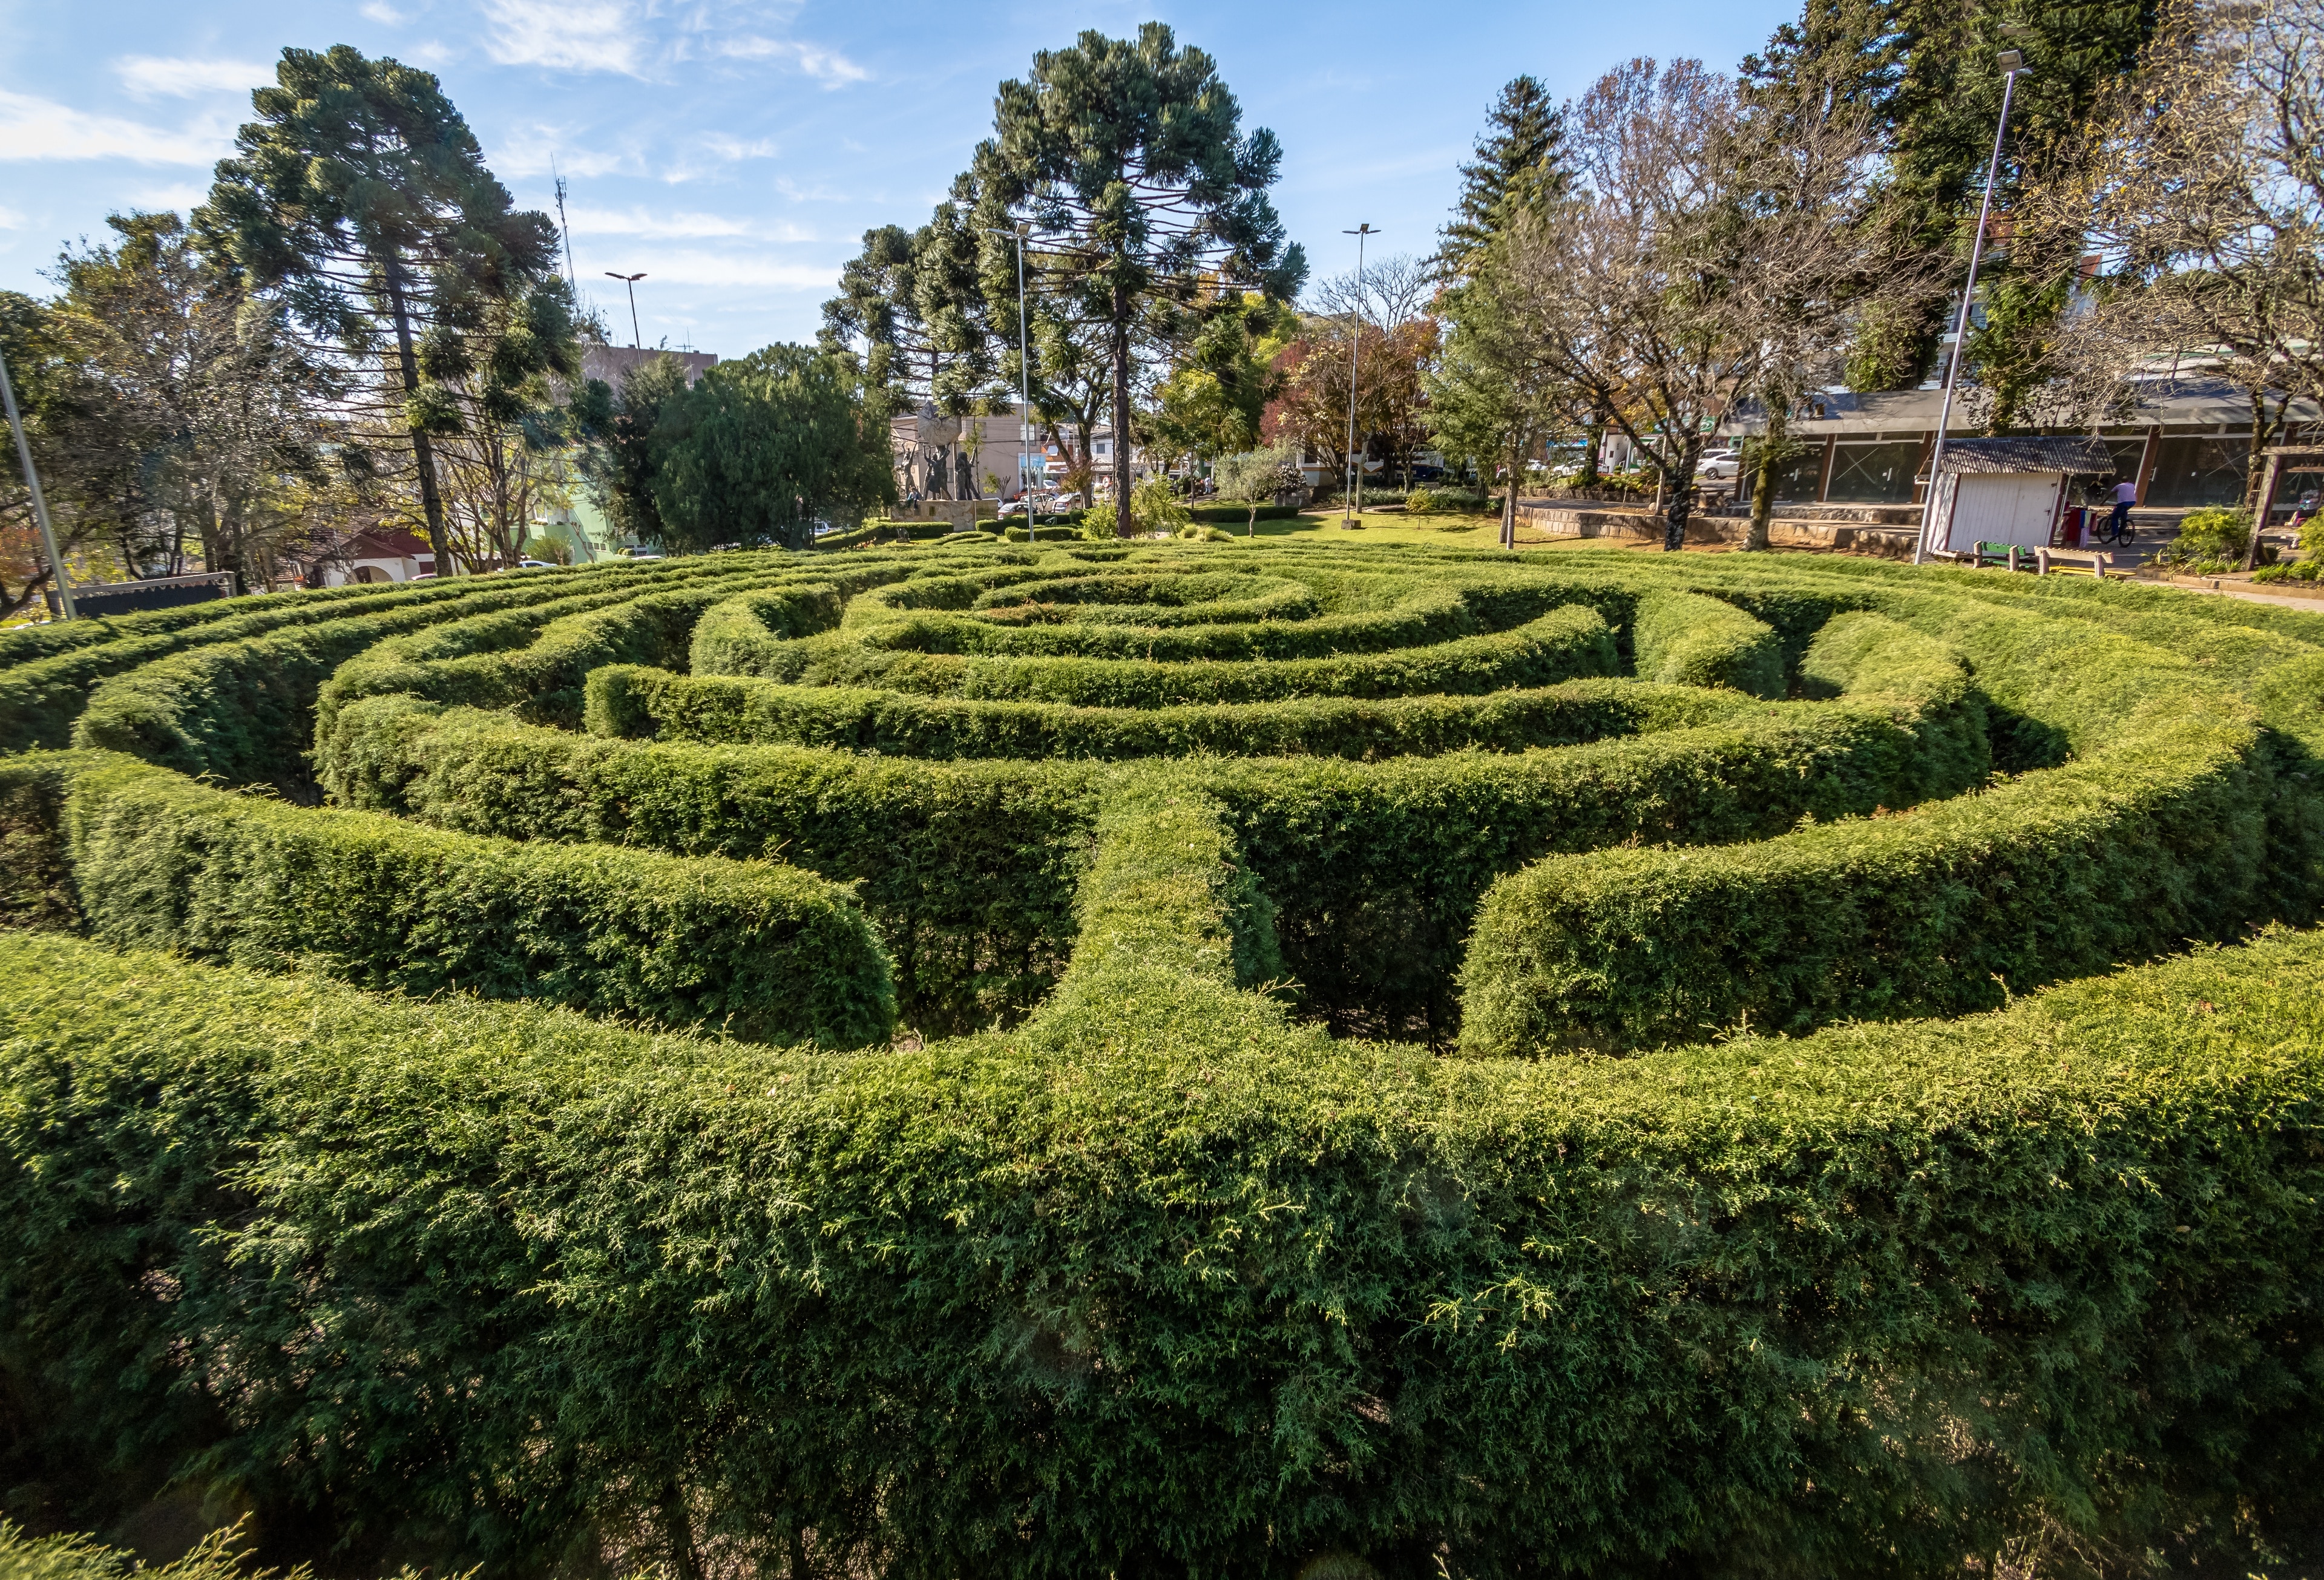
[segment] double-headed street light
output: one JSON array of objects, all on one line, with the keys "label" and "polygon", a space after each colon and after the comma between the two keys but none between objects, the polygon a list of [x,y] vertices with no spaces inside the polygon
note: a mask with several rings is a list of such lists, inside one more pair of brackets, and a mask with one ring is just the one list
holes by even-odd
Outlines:
[{"label": "double-headed street light", "polygon": [[2020,51],[2010,49],[1998,51],[1997,60],[2005,75],[2005,90],[1978,222],[1968,277],[1956,321],[1941,402],[1940,419],[1932,455],[1923,516],[1914,554],[1914,565],[1926,565],[1929,551],[1928,536],[1933,520],[1952,403],[1988,217],[2016,77],[2026,69]]},{"label": "double-headed street light", "polygon": [[641,349],[641,335],[640,332],[634,296],[634,282],[648,276],[642,271],[632,274],[625,274],[613,271],[604,271],[607,277],[623,280],[628,288],[630,303],[632,312],[633,335],[632,349]]}]

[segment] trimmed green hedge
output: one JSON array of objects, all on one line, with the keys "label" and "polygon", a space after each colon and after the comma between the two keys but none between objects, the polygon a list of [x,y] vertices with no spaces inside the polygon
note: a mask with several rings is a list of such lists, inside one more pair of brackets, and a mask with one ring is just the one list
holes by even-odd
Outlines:
[{"label": "trimmed green hedge", "polygon": [[853,886],[892,961],[904,1024],[943,1034],[1020,1018],[1062,975],[1074,934],[1073,906],[1102,787],[1094,765],[998,762],[934,764],[772,748],[647,747],[515,725],[503,717],[395,697],[373,698],[344,709],[318,756],[324,780],[342,805],[407,813],[441,827],[475,833],[522,832],[534,840],[639,846],[683,855],[784,860]]},{"label": "trimmed green hedge", "polygon": [[[576,589],[577,574],[541,573],[519,578],[471,579],[406,584],[384,591],[373,586],[225,601],[181,609],[52,624],[33,630],[75,633],[78,639],[18,646],[0,664],[0,751],[64,746],[71,737],[74,723],[99,683],[174,653],[368,616],[385,620],[387,629],[410,629],[447,618],[448,611],[507,607],[568,595]],[[202,616],[163,621],[160,616]]]},{"label": "trimmed green hedge", "polygon": [[1727,687],[1764,698],[1779,698],[1786,693],[1781,643],[1773,627],[1718,599],[1688,592],[1657,592],[1639,599],[1633,635],[1637,670],[1640,677],[1674,684]]},{"label": "trimmed green hedge", "polygon": [[[1981,699],[1964,685],[1958,661],[1934,671],[1927,698],[1886,692],[1840,703],[1763,705],[1701,693],[1692,705],[1634,682],[1582,682],[1563,691],[1582,720],[1670,727],[1559,751],[1358,763],[1201,759],[1189,772],[1232,808],[1251,866],[1282,914],[1283,951],[1311,1008],[1342,1028],[1443,1034],[1458,1018],[1452,981],[1476,898],[1494,879],[1546,854],[1641,840],[1710,842],[1770,837],[1811,816],[1831,819],[1967,789],[1986,776]],[[938,764],[787,749],[588,742],[482,715],[385,707],[344,713],[318,755],[325,781],[344,804],[405,811],[447,826],[745,855],[775,850],[835,879],[865,882],[864,897],[898,960],[907,1017],[958,1027],[964,984],[982,978],[995,954],[1033,950],[1006,1002],[1027,1005],[1055,976],[1031,960],[1068,951],[1062,868],[1013,834],[1085,841],[1100,773],[1093,765],[1022,761]],[[637,721],[637,685],[679,684],[616,669],[592,680],[592,724],[609,730]],[[1243,709],[1213,712],[1218,729],[1265,728],[1265,715]],[[961,796],[996,826],[965,831],[948,815]],[[1296,711],[1342,704],[1284,704],[1283,721],[1318,718]],[[1413,710],[1422,719],[1451,709],[1442,698]]]},{"label": "trimmed green hedge", "polygon": [[964,758],[1084,758],[1111,759],[1194,754],[1335,756],[1360,759],[1483,749],[1506,751],[1560,746],[1655,730],[1683,728],[1732,716],[1750,704],[1727,703],[1692,688],[1649,686],[1624,681],[1582,680],[1531,691],[1369,700],[1314,698],[1279,703],[1135,709],[926,697],[876,690],[803,686],[732,675],[681,675],[653,668],[615,666],[593,671],[587,685],[586,728],[594,733],[634,739],[727,744],[792,744],[938,760]]},{"label": "trimmed green hedge", "polygon": [[1832,1018],[1954,1014],[1995,1006],[2011,992],[2238,932],[2269,915],[2257,879],[2266,860],[2265,806],[2277,792],[2255,757],[2250,722],[2227,717],[2159,729],[2150,740],[1962,800],[1932,803],[1900,817],[1846,822],[1750,844],[1688,850],[1609,851],[1548,860],[1499,884],[1484,898],[1462,972],[1464,1050],[1499,1054],[1572,1049],[1611,1050],[1692,1038],[1736,1023],[1793,1033]]},{"label": "trimmed green hedge", "polygon": [[[361,813],[305,810],[261,797],[204,788],[167,771],[102,753],[7,758],[5,785],[19,792],[9,832],[38,839],[41,812],[60,816],[46,837],[64,852],[78,922],[116,947],[156,947],[278,969],[303,962],[354,982],[421,995],[449,989],[497,997],[531,997],[651,1023],[722,1029],[746,1040],[857,1045],[885,1039],[894,1014],[889,968],[880,944],[848,891],[788,867],[678,858],[606,847],[526,844],[448,833]],[[42,896],[12,872],[8,909],[26,909]],[[50,781],[41,803],[23,795],[41,777]]]},{"label": "trimmed green hedge", "polygon": [[[2322,1520],[2324,942],[2287,936],[2024,999],[2005,1014],[1682,1048],[1630,1061],[1449,1061],[1272,1025],[1264,1000],[1179,971],[1167,994],[1090,994],[1022,1033],[872,1057],[806,1056],[639,1035],[533,1006],[396,999],[23,934],[0,937],[1,1342],[24,1415],[5,1473],[158,1455],[196,1488],[234,1488],[271,1529],[351,1532],[362,1561],[543,1575],[618,1549],[630,1564],[974,1575],[1131,1573],[1463,1575],[1755,1572],[1946,1576],[2026,1542],[2246,1574]],[[102,1485],[73,1489],[88,1524],[107,1518]]]},{"label": "trimmed green hedge", "polygon": [[1004,698],[1118,707],[1270,701],[1305,696],[1390,697],[1432,692],[1462,694],[1552,684],[1580,676],[1614,674],[1618,661],[1611,633],[1594,610],[1570,605],[1508,632],[1443,642],[1416,649],[1298,659],[1158,664],[1142,658],[983,657],[867,648],[838,638],[804,640],[770,677],[807,684],[874,686],[926,695]]},{"label": "trimmed green hedge", "polygon": [[529,632],[548,617],[542,610],[576,596],[609,605],[650,591],[735,571],[725,556],[704,556],[667,565],[594,571],[591,577],[615,578],[609,586],[576,592],[569,579],[546,573],[503,579],[462,590],[439,605],[418,601],[419,588],[390,610],[254,635],[230,636],[126,669],[97,685],[71,730],[73,745],[134,755],[189,774],[211,775],[234,783],[267,783],[302,788],[320,689],[340,666],[393,637],[442,630],[482,611],[488,629]]},{"label": "trimmed green hedge", "polygon": [[[1199,524],[1225,526],[1246,524],[1254,519],[1249,504],[1218,503],[1190,505],[1187,510],[1191,519]],[[1300,507],[1268,503],[1258,505],[1255,519],[1259,520],[1277,520],[1296,519]]]}]

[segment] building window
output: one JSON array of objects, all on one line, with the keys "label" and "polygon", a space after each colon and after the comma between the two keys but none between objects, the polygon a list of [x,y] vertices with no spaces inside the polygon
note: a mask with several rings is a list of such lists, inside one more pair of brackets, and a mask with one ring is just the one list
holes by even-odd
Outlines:
[{"label": "building window", "polygon": [[2114,461],[2116,481],[2137,482],[2144,455],[2145,440],[2143,436],[2107,437],[2103,441]]},{"label": "building window", "polygon": [[1871,504],[1909,504],[1913,496],[1914,474],[1923,446],[1918,439],[1867,443],[1841,443],[1835,448],[1827,500],[1832,502]]},{"label": "building window", "polygon": [[[1824,447],[1821,443],[1810,443],[1805,448],[1776,464],[1772,481],[1774,500],[1778,502],[1815,502],[1822,479]],[[1748,499],[1756,486],[1756,472],[1747,466],[1739,482],[1743,497]]]},{"label": "building window", "polygon": [[2189,436],[2163,436],[2156,445],[2156,464],[2144,502],[2150,507],[2171,509],[2237,505],[2244,498],[2249,446],[2247,439]]}]

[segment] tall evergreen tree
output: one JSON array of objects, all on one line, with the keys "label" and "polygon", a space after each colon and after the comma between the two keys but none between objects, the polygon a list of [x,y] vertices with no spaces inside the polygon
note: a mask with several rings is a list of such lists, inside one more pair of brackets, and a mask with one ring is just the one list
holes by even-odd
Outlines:
[{"label": "tall evergreen tree", "polygon": [[[2030,70],[2019,78],[1994,198],[1994,212],[2006,220],[2016,215],[2024,192],[2054,179],[2093,109],[2132,72],[2158,23],[2161,0],[2065,0],[2043,7],[2023,7],[1999,0],[1807,0],[1800,20],[1778,30],[1766,52],[1745,60],[1742,78],[1757,91],[1819,90],[1835,82],[1875,108],[1883,127],[1886,161],[1885,222],[1910,230],[1925,250],[1955,249],[1965,265],[2003,92],[1995,55],[2005,47],[2020,50]],[[2018,229],[1988,255],[1979,288],[1991,294],[1997,322],[1973,337],[1967,350],[2003,393],[1996,417],[2006,427],[2011,396],[2040,381],[2080,237]],[[1849,381],[1862,388],[1909,388],[1931,372],[1947,320],[1941,297],[1909,311],[1867,315],[1858,326]]]},{"label": "tall evergreen tree", "polygon": [[[1113,485],[1117,501],[1130,499],[1133,344],[1154,333],[1181,333],[1187,315],[1240,308],[1246,289],[1275,301],[1290,300],[1305,277],[1305,252],[1290,242],[1267,193],[1279,173],[1280,146],[1267,129],[1240,133],[1240,107],[1204,51],[1178,46],[1169,27],[1149,22],[1131,41],[1085,31],[1071,49],[1038,53],[1028,78],[1001,83],[996,103],[995,136],[978,146],[971,176],[981,201],[973,222],[980,231],[1028,224],[1028,288],[1049,299],[1051,314],[1103,328],[1111,370]],[[1015,319],[1016,292],[999,246],[988,249],[987,290],[998,318]]]},{"label": "tall evergreen tree", "polygon": [[[379,369],[371,384],[379,431],[395,436],[409,455],[439,574],[454,568],[431,437],[463,430],[466,402],[454,377],[432,377],[429,368],[491,368],[494,348],[462,354],[457,341],[492,335],[491,306],[539,296],[557,276],[556,227],[543,213],[520,210],[484,165],[477,141],[433,75],[340,45],[322,53],[287,48],[276,69],[277,86],[253,93],[258,118],[237,133],[235,155],[218,163],[213,192],[196,222],[209,241],[247,271],[254,287],[280,295],[294,317],[355,363]],[[541,371],[533,347],[507,370],[518,383]]]},{"label": "tall evergreen tree", "polygon": [[1564,115],[1540,82],[1529,75],[1520,75],[1504,87],[1488,117],[1488,132],[1475,142],[1476,159],[1461,166],[1462,184],[1452,220],[1443,229],[1437,262],[1441,273],[1455,279],[1469,275],[1479,253],[1506,229],[1512,207],[1536,210],[1562,196],[1569,184],[1563,163]]},{"label": "tall evergreen tree", "polygon": [[629,370],[617,390],[603,381],[591,379],[575,399],[572,409],[584,441],[578,466],[591,496],[618,537],[633,545],[663,542],[665,533],[653,492],[655,462],[661,425],[688,388],[684,367],[675,356],[664,354]]},{"label": "tall evergreen tree", "polygon": [[980,246],[965,215],[974,200],[964,177],[953,199],[938,205],[929,223],[911,233],[893,224],[863,232],[862,252],[842,268],[839,294],[824,303],[824,342],[830,348],[862,349],[867,374],[901,407],[916,407],[925,400],[950,416],[964,415],[993,375],[992,361],[980,323],[983,309],[979,276]]}]

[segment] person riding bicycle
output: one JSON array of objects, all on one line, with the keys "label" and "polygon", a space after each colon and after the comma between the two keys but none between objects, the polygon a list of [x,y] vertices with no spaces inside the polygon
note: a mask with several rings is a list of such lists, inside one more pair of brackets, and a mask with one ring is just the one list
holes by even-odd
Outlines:
[{"label": "person riding bicycle", "polygon": [[2135,482],[2124,481],[2116,485],[2114,506],[2107,523],[2107,531],[2119,541],[2127,527],[2132,509],[2136,500],[2137,489]]}]

